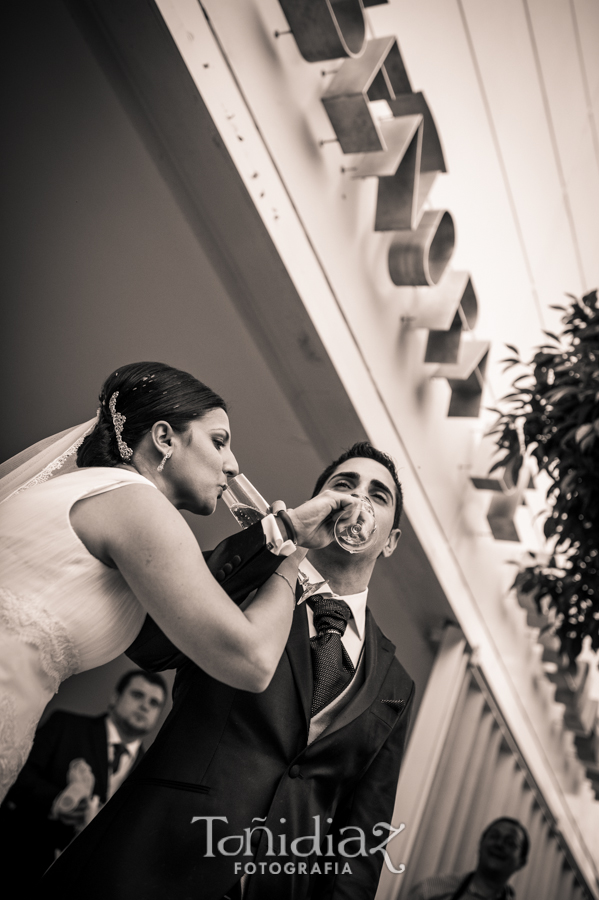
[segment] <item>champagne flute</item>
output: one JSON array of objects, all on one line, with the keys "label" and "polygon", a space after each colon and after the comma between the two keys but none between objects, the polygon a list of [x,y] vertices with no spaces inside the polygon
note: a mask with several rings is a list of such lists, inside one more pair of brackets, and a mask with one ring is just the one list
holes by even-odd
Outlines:
[{"label": "champagne flute", "polygon": [[229,479],[227,487],[223,492],[222,498],[239,525],[244,529],[256,523],[266,516],[271,510],[270,506],[245,475],[240,474]]},{"label": "champagne flute", "polygon": [[355,497],[359,502],[355,505],[343,511],[336,520],[334,528],[334,535],[338,544],[349,553],[358,553],[364,551],[373,543],[377,525],[373,506],[369,498],[365,496]]}]

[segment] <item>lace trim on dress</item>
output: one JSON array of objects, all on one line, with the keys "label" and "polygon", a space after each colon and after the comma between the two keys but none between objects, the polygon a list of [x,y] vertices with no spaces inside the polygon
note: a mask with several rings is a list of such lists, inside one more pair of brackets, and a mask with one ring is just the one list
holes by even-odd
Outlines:
[{"label": "lace trim on dress", "polygon": [[17,718],[16,705],[12,696],[5,695],[0,698],[0,803],[3,800],[8,790],[16,780],[17,776],[27,760],[32,747],[38,716],[32,717],[24,731],[17,736]]},{"label": "lace trim on dress", "polygon": [[0,621],[6,629],[24,643],[30,644],[38,650],[41,667],[49,679],[52,692],[56,694],[61,682],[78,670],[79,657],[76,649],[64,625],[45,608],[41,602],[17,596],[7,589],[0,587]]}]

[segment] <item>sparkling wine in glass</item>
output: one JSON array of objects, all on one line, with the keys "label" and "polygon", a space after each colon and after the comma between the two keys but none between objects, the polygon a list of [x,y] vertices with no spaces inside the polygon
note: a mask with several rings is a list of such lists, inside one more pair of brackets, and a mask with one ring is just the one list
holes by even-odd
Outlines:
[{"label": "sparkling wine in glass", "polygon": [[268,503],[244,475],[241,474],[230,479],[223,493],[222,498],[239,525],[244,529],[258,522],[271,511]]},{"label": "sparkling wine in glass", "polygon": [[364,551],[372,544],[377,527],[374,510],[370,499],[365,496],[359,496],[357,504],[343,511],[335,522],[334,535],[337,542],[341,547],[350,553],[356,553]]}]

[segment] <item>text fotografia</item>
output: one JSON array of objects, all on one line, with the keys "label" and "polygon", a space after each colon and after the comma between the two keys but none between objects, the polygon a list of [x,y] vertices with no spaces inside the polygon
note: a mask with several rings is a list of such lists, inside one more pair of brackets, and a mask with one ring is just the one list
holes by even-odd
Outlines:
[{"label": "text fotografia", "polygon": [[263,862],[259,863],[249,862],[243,864],[239,862],[234,862],[234,874],[238,875],[271,874],[277,875],[282,873],[290,875],[297,874],[301,875],[330,874],[353,874],[349,862],[345,862],[341,868],[339,862],[334,863],[330,861],[309,863],[305,862],[287,862],[283,864],[275,861],[270,863]]},{"label": "text fotografia", "polygon": [[[267,846],[264,856],[278,858],[293,857],[297,858],[324,857],[323,861],[313,860],[309,862],[287,862],[235,863],[235,874],[259,874],[279,874],[283,872],[289,874],[351,874],[350,863],[333,862],[326,857],[341,857],[347,860],[382,853],[387,869],[395,874],[403,874],[406,865],[402,864],[395,868],[385,847],[406,827],[402,822],[397,828],[387,822],[380,822],[373,826],[372,835],[376,838],[388,835],[374,847],[367,848],[367,835],[361,827],[350,825],[339,829],[337,846],[333,834],[322,835],[320,815],[312,816],[314,823],[314,834],[300,835],[289,842],[287,833],[273,834],[272,830],[263,824],[243,829],[243,834],[228,835],[214,842],[213,822],[228,822],[227,816],[193,816],[190,823],[206,822],[206,849],[204,855],[208,859],[218,855],[228,857],[254,857],[256,848],[252,846],[252,835],[265,835]],[[265,822],[266,818],[255,817],[252,822]],[[329,825],[334,821],[328,817],[325,822]],[[280,818],[281,824],[285,824],[286,819]]]}]

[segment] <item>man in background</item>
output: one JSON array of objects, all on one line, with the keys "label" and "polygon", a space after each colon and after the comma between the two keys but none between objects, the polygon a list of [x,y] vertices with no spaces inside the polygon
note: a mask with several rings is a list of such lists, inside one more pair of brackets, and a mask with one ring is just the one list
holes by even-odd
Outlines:
[{"label": "man in background", "polygon": [[529,851],[529,839],[527,831],[518,820],[507,817],[500,817],[489,824],[481,836],[479,847],[479,856],[476,870],[467,874],[452,874],[431,877],[417,885],[411,890],[408,900],[482,900],[512,900],[515,896],[515,892],[508,882],[512,875],[526,865]]},{"label": "man in background", "polygon": [[[4,859],[3,882],[18,885],[19,896],[24,896],[24,885],[36,883],[49,865],[115,792],[143,755],[142,741],[155,727],[167,696],[166,683],[160,675],[133,670],[123,675],[116,686],[106,714],[95,717],[63,711],[55,711],[38,730],[28,760],[0,809],[0,845]],[[7,878],[7,868],[15,877]]]}]

